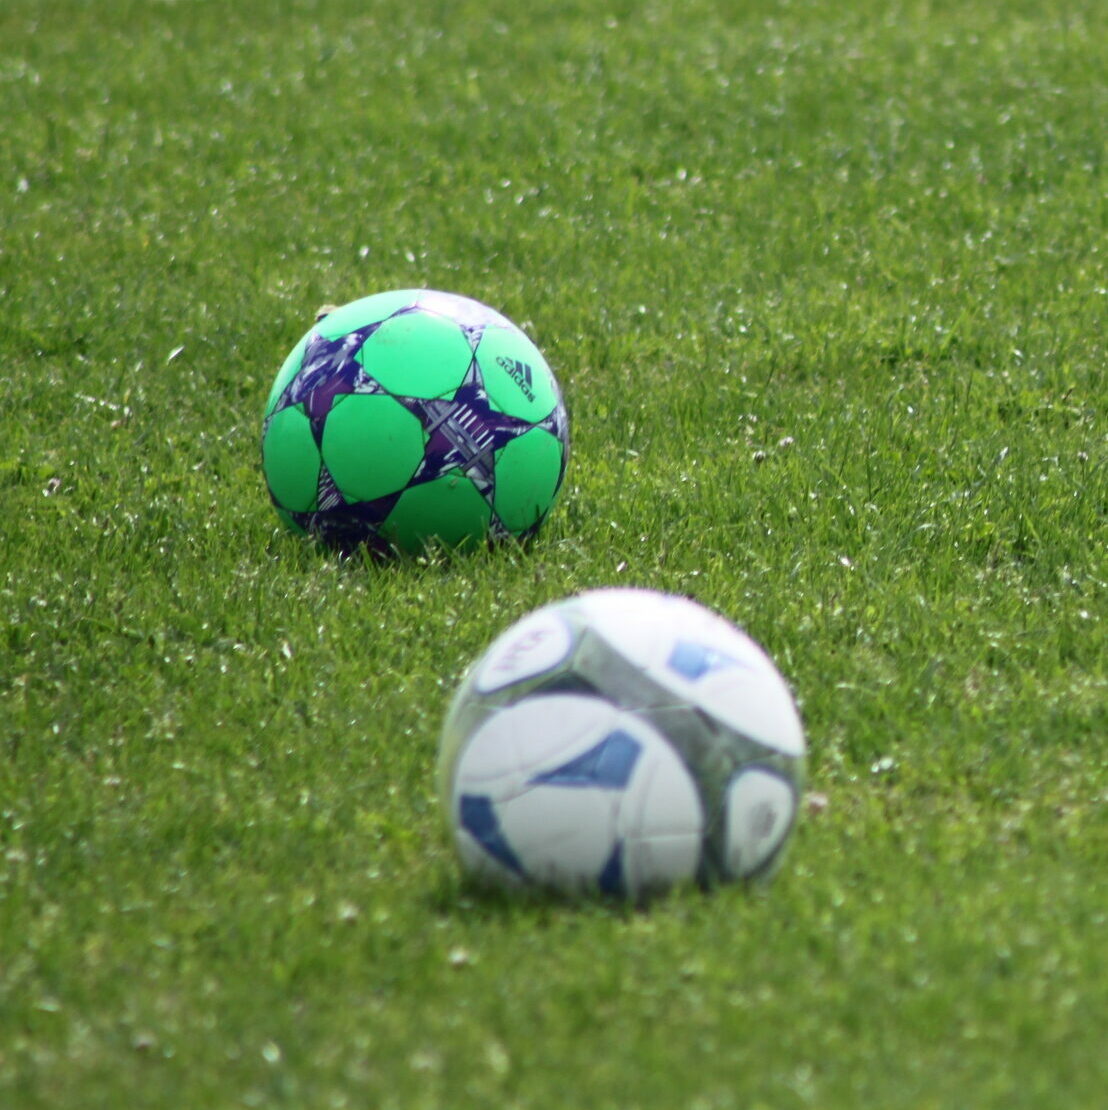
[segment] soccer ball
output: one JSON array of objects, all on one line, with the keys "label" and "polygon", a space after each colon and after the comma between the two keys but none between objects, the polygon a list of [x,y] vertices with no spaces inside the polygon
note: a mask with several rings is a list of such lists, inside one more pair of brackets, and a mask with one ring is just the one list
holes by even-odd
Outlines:
[{"label": "soccer ball", "polygon": [[326,313],[297,343],[279,371],[265,407],[262,440],[263,471],[276,512],[287,525],[345,549],[364,544],[378,552],[420,552],[432,541],[452,548],[485,539],[529,538],[550,512],[563,479],[568,453],[568,421],[558,384],[539,350],[518,327],[494,310],[467,297],[429,290],[399,290],[366,297]]},{"label": "soccer ball", "polygon": [[696,881],[702,884],[767,877],[777,869],[798,812],[806,749],[803,730],[790,689],[770,659],[751,638],[723,618],[691,600],[641,589],[602,589],[537,609],[500,635],[468,671],[446,714],[439,751],[439,791],[462,867],[480,882],[520,889],[543,887],[569,894],[603,893],[638,900],[679,883]]}]

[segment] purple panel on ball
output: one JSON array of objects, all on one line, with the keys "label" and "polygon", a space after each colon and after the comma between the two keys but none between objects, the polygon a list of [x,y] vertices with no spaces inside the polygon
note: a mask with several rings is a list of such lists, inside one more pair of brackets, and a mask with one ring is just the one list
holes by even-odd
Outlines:
[{"label": "purple panel on ball", "polygon": [[512,439],[522,435],[533,427],[530,423],[498,411],[492,407],[475,359],[462,384],[451,399],[435,399],[397,398],[400,402],[420,419],[429,436],[423,462],[412,479],[411,485],[430,481],[456,469],[463,471],[483,494],[491,497],[496,452]]}]

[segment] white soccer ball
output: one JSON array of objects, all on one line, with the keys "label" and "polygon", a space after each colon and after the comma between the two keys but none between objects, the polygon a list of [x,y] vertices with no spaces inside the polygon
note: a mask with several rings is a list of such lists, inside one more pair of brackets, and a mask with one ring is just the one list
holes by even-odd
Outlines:
[{"label": "white soccer ball", "polygon": [[682,882],[710,883],[766,877],[776,869],[795,822],[804,771],[805,737],[791,692],[769,657],[749,636],[715,613],[688,599],[641,589],[595,590],[536,610],[505,631],[471,667],[449,707],[439,749],[440,794],[463,869],[480,881],[515,888],[537,887],[573,894],[603,893],[638,900]]}]

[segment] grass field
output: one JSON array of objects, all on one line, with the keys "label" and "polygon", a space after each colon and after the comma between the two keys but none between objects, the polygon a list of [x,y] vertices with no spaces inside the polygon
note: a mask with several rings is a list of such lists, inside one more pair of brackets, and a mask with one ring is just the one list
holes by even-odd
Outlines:
[{"label": "grass field", "polygon": [[[1105,133],[1107,40],[1097,0],[758,0],[473,2],[4,0],[0,15],[0,1107],[597,1108],[605,1110],[1101,1108],[1108,1088],[1108,746]],[[771,653],[797,693],[810,741],[809,805],[781,874],[766,891],[679,892],[638,913],[610,905],[504,904],[463,886],[443,833],[433,784],[437,733],[450,690],[492,636],[534,606],[584,588],[620,582],[691,594],[745,626]],[[260,412],[277,367],[322,304],[415,284],[458,291],[493,304],[528,329],[559,375],[570,408],[575,448],[561,503],[533,548],[381,566],[335,558],[278,529],[259,470]]]}]

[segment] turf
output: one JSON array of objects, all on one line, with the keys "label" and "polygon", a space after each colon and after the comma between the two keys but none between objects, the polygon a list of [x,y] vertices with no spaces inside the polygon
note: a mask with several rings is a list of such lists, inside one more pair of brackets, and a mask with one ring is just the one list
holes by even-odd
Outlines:
[{"label": "turf", "polygon": [[[1106,653],[1106,309],[1103,14],[1095,0],[607,3],[425,3],[6,0],[0,11],[0,1106],[9,1107],[396,1107],[796,1108],[1101,1107],[1105,1088],[1108,736]],[[645,910],[489,900],[462,884],[442,831],[433,782],[437,732],[448,695],[467,664],[502,627],[547,599],[614,582],[689,593],[738,621],[767,647],[796,690],[810,740],[809,803],[783,872],[766,891],[680,892]],[[559,375],[570,407],[574,450],[561,502],[535,547],[385,566],[332,557],[280,529],[260,479],[260,414],[277,369],[320,305],[421,284],[484,299],[527,328]]]}]

